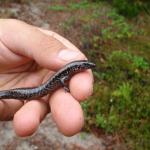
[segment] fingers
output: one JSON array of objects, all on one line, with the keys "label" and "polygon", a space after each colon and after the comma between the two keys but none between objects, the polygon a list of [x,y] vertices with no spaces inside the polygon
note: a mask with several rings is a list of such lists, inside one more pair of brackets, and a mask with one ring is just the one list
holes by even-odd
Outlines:
[{"label": "fingers", "polygon": [[[45,68],[56,70],[63,66],[65,64],[73,60],[86,59],[84,55],[74,46],[68,41],[54,32],[39,29],[30,25],[24,23],[20,21],[12,20],[0,20],[0,39],[3,44],[15,54],[21,57],[28,57],[35,60],[39,65]],[[64,90],[59,90],[54,93],[50,99],[50,105],[53,117],[60,131],[66,135],[72,135],[80,131],[82,127],[84,122],[82,109],[77,100],[82,100],[88,97],[92,92],[92,85],[93,79],[91,71],[87,71],[76,75],[71,79],[70,86],[71,93],[65,93]],[[48,111],[47,104],[37,101],[31,101],[26,104],[15,114],[14,119],[14,127],[17,134],[21,136],[26,136],[30,135],[37,129],[40,122]],[[82,84],[80,83],[82,80]]]},{"label": "fingers", "polygon": [[[24,55],[30,57],[34,59],[41,65],[47,68],[54,69],[58,69],[61,67],[66,63],[74,59],[85,59],[85,56],[72,44],[67,40],[56,33],[55,33],[51,31],[43,30],[36,27],[34,27],[23,22],[14,20],[7,20],[9,19],[1,21],[0,27],[0,37],[3,42],[14,52],[18,54]],[[81,84],[77,81],[79,79],[75,77],[70,82],[74,84],[70,84],[73,95],[74,96],[78,99],[83,99],[89,95],[91,94],[92,88],[91,79],[92,81],[92,75],[90,72],[89,78],[79,77],[78,75],[79,78],[83,79],[84,83],[84,85],[87,84],[90,86],[84,86],[86,88],[80,88],[83,86],[79,86],[77,86]],[[76,89],[78,89],[77,87],[79,87],[80,91],[84,92],[83,93],[82,95],[78,94],[75,94]],[[76,87],[74,91],[72,87]],[[16,26],[13,29],[12,26]],[[87,81],[84,80],[86,79]]]},{"label": "fingers", "polygon": [[49,103],[51,108],[51,112],[54,119],[56,123],[59,130],[65,135],[70,136],[75,134],[79,132],[83,126],[84,122],[83,112],[79,103],[77,100],[82,101],[80,100],[85,100],[86,98],[92,94],[93,88],[93,80],[91,71],[88,70],[84,72],[78,74],[73,77],[72,78],[70,82],[70,93],[65,92],[64,89],[57,90],[51,97]]},{"label": "fingers", "polygon": [[4,19],[0,20],[0,40],[11,50],[15,53],[21,55],[22,56],[28,57],[35,60],[38,64],[44,67],[51,69],[58,69],[70,61],[80,59],[85,59],[85,57],[75,46],[71,46],[67,47],[67,45],[72,45],[69,41],[65,40],[61,40],[63,39],[62,37],[57,35],[57,37],[54,33],[49,34],[49,32],[46,34],[38,29],[38,28],[27,24],[23,22],[11,19]]},{"label": "fingers", "polygon": [[[58,128],[64,135],[69,136],[73,135],[79,132],[83,126],[84,122],[84,119],[82,110],[80,105],[77,100],[72,97],[70,93],[66,93],[63,89],[61,89],[57,91],[51,96],[49,103],[50,103],[51,111],[53,117],[56,123]],[[14,118],[13,122],[15,131],[18,136],[22,136],[23,137],[31,135],[37,130],[40,123],[49,111],[47,104],[41,101],[34,100],[27,103],[19,110],[18,110],[14,116]]]},{"label": "fingers", "polygon": [[92,95],[93,89],[93,76],[91,70],[86,70],[88,71],[85,71],[81,73],[79,73],[72,77],[72,79],[70,81],[69,85],[70,91],[73,97],[76,97],[74,98],[80,101],[87,99],[88,97]]},{"label": "fingers", "polygon": [[23,103],[22,101],[11,100],[5,101],[6,100],[1,100],[0,103],[0,121],[5,121],[12,120],[15,113],[17,111],[21,108],[19,107],[22,107]]},{"label": "fingers", "polygon": [[[3,88],[0,88],[0,91],[4,89],[16,88],[23,87],[32,87],[37,86],[42,83],[42,81],[44,77],[47,73],[47,70],[38,70],[40,71],[33,72],[29,74],[28,73],[24,73],[17,75],[19,74],[13,74],[15,75],[10,78],[11,74],[4,74],[0,75],[0,79],[1,85]],[[3,99],[5,100],[0,100],[0,120],[12,120],[15,113],[24,105],[24,101],[20,100],[8,99]],[[4,84],[3,82],[4,80]]]},{"label": "fingers", "polygon": [[49,112],[49,109],[46,103],[45,103],[41,101],[33,100],[27,103],[18,111],[16,113],[14,116],[13,123],[15,131],[18,136],[22,136],[23,137],[31,135],[36,131],[40,123],[48,112]]},{"label": "fingers", "polygon": [[[92,94],[93,90],[93,76],[92,72],[88,70],[88,71],[83,72],[76,75],[72,77],[71,81],[70,82],[69,86],[71,93],[75,98],[75,99],[80,100],[78,101],[84,100]],[[45,30],[39,28],[37,28],[41,31],[46,34],[50,36],[52,36],[62,42],[64,45],[70,49],[79,50],[74,45],[64,38],[56,33],[51,31]]]},{"label": "fingers", "polygon": [[59,130],[65,135],[69,136],[74,135],[74,134],[79,132],[83,126],[84,122],[84,119],[82,110],[80,105],[78,101],[72,97],[70,93],[66,93],[63,89],[61,89],[57,91],[51,96],[50,101],[51,111],[53,118],[55,121]]},{"label": "fingers", "polygon": [[54,38],[58,40],[62,43],[63,43],[65,47],[71,50],[74,50],[79,51],[79,49],[74,45],[66,39],[55,32],[52,31],[39,28],[38,28],[40,31],[48,35],[53,37]]}]

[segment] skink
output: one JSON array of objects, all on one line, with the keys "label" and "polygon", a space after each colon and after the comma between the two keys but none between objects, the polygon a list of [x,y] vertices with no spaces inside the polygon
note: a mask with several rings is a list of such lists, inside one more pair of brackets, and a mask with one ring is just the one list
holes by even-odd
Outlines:
[{"label": "skink", "polygon": [[12,89],[8,90],[0,91],[0,99],[13,99],[24,100],[28,100],[37,99],[42,97],[48,94],[51,94],[56,90],[61,87],[64,87],[65,91],[69,91],[68,85],[68,81],[72,78],[71,77],[77,73],[84,71],[87,69],[91,69],[96,66],[95,65],[95,64],[86,60],[80,60],[78,61],[74,61],[66,65],[52,76],[51,76],[49,80],[43,84],[37,87],[33,87],[21,88]]}]

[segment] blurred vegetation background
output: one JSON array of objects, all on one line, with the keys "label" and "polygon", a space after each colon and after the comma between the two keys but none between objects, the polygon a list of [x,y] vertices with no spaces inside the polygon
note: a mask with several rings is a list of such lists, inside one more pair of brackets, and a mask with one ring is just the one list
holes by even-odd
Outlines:
[{"label": "blurred vegetation background", "polygon": [[[60,17],[57,21],[57,27],[63,35],[77,45],[88,57],[91,61],[95,62],[97,66],[93,73],[95,77],[94,94],[88,101],[82,103],[86,118],[85,129],[86,131],[91,132],[97,131],[98,135],[105,134],[110,134],[119,137],[119,141],[123,143],[127,149],[140,150],[150,150],[150,69],[150,1],[146,0],[81,0],[83,1],[77,0],[63,1],[55,0],[52,5],[47,6],[47,10],[46,13],[53,13],[55,19],[57,15]],[[13,2],[21,3],[27,3],[30,1],[24,0],[13,0]],[[11,0],[0,0],[0,4],[12,2]],[[60,19],[62,15],[67,17]],[[53,24],[53,21],[48,23]]]}]

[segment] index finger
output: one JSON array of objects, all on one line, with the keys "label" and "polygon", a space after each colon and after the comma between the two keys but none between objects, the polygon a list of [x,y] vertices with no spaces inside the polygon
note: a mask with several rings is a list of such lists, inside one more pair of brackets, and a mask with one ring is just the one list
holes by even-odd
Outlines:
[{"label": "index finger", "polygon": [[84,54],[80,52],[77,48],[73,47],[74,48],[70,49],[59,39],[61,38],[56,38],[52,35],[48,35],[40,31],[37,27],[30,25],[18,20],[10,19],[0,19],[0,39],[7,48],[15,54],[19,56],[19,55],[34,60],[41,66],[45,68],[53,70],[57,70],[64,66],[67,63],[71,61],[76,60],[84,59],[86,58]]},{"label": "index finger", "polygon": [[[80,101],[83,100],[84,100],[92,94],[93,90],[93,75],[91,70],[89,70],[79,73],[72,77],[71,82],[70,80],[69,88],[71,92],[72,96],[76,97],[74,98]],[[69,49],[75,49],[79,51],[79,49],[66,39],[58,34],[52,31],[46,30],[39,28],[38,28],[40,31],[50,36],[52,36],[57,39],[57,40],[61,42]]]}]

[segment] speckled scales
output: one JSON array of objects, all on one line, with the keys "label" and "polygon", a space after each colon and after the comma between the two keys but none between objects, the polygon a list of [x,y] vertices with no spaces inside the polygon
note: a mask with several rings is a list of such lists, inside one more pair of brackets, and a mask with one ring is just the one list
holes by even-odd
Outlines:
[{"label": "speckled scales", "polygon": [[52,76],[48,81],[41,85],[37,87],[33,87],[21,88],[12,89],[8,90],[0,91],[0,99],[10,99],[27,100],[38,99],[48,94],[51,94],[56,90],[61,87],[65,87],[67,85],[63,85],[61,80],[65,79],[66,81],[64,82],[69,82],[70,78],[75,74],[79,72],[85,71],[86,69],[90,69],[96,66],[95,65],[95,64],[86,60],[81,60],[77,61],[74,61],[66,65]]}]

